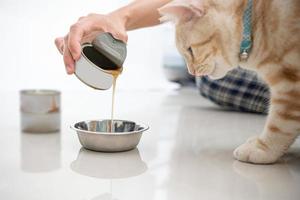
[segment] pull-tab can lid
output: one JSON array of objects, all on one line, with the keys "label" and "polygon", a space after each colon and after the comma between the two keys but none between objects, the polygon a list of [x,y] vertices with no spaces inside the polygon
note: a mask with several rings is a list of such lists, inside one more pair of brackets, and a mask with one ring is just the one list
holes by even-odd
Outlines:
[{"label": "pull-tab can lid", "polygon": [[110,33],[100,33],[92,42],[92,43],[95,49],[97,49],[98,52],[100,52],[110,60],[118,66],[118,68],[122,67],[123,64],[126,58],[127,52],[126,44],[123,42],[119,40],[114,38]]}]

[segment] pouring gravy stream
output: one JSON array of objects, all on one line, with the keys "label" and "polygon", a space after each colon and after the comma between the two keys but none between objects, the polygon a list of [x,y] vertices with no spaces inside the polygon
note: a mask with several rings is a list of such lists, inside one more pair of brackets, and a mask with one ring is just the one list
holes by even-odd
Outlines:
[{"label": "pouring gravy stream", "polygon": [[113,125],[114,113],[115,97],[116,82],[118,77],[121,73],[122,72],[122,68],[121,68],[117,70],[110,70],[109,72],[113,77],[112,93],[111,108],[111,115],[110,128],[109,132],[114,132]]}]

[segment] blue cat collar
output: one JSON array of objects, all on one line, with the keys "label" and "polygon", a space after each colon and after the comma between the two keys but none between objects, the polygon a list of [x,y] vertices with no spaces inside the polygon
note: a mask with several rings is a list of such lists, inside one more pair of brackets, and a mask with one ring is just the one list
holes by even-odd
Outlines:
[{"label": "blue cat collar", "polygon": [[240,60],[243,61],[247,61],[250,52],[252,48],[252,14],[253,4],[253,0],[248,0],[246,8],[243,15],[243,38],[240,47]]}]

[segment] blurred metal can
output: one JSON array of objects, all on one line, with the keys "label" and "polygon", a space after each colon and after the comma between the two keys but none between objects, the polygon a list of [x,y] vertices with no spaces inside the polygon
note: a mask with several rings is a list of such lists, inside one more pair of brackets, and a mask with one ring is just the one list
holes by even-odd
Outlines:
[{"label": "blurred metal can", "polygon": [[20,101],[21,123],[21,128],[23,132],[42,133],[52,132],[56,132],[60,130],[61,107],[60,98],[60,92],[55,90],[21,90],[20,93]]}]

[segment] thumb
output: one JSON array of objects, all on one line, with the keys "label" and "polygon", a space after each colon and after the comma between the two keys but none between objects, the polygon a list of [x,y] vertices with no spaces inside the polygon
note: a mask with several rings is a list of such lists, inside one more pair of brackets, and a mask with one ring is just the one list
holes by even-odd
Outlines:
[{"label": "thumb", "polygon": [[125,43],[127,43],[128,39],[128,36],[126,32],[125,31],[123,32],[111,32],[112,36],[116,39],[123,41]]}]

